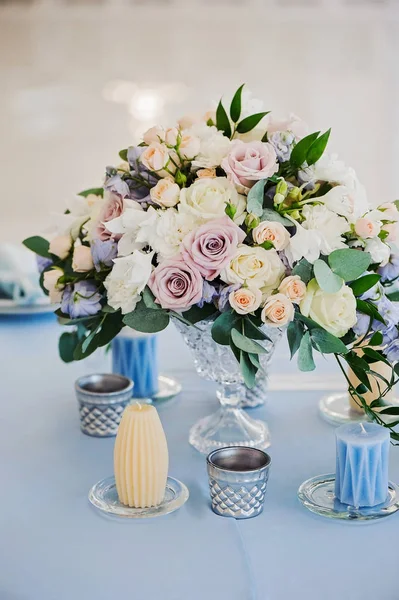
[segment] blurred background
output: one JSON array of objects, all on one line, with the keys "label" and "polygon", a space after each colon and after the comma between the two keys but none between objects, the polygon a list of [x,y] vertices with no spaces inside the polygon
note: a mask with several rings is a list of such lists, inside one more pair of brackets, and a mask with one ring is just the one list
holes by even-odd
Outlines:
[{"label": "blurred background", "polygon": [[49,221],[48,213],[60,211],[75,192],[100,183],[105,165],[116,163],[118,150],[132,143],[150,124],[173,124],[178,115],[213,106],[222,94],[228,96],[244,81],[256,97],[264,99],[265,108],[283,116],[292,111],[308,121],[313,129],[332,129],[331,147],[357,171],[373,203],[397,199],[396,169],[399,156],[399,73],[396,62],[399,48],[399,0],[0,0],[0,164],[2,184],[0,231],[2,241],[18,241],[31,234],[44,231]]}]

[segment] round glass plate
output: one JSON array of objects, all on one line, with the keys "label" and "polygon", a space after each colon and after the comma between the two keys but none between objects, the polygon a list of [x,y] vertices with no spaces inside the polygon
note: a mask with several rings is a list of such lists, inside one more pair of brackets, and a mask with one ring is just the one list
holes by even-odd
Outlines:
[{"label": "round glass plate", "polygon": [[[319,411],[322,418],[331,424],[335,425],[339,425],[350,422],[363,422],[369,420],[367,416],[362,412],[353,409],[349,401],[348,393],[346,392],[327,395],[322,397],[319,403]],[[397,420],[397,416],[385,415],[381,415],[381,418],[386,422]],[[390,406],[399,406],[399,401],[396,397],[390,404]]]},{"label": "round glass plate", "polygon": [[182,386],[180,382],[174,378],[170,376],[163,375],[159,375],[158,380],[158,391],[155,395],[148,399],[146,398],[136,398],[133,394],[133,401],[136,400],[153,404],[155,406],[159,406],[171,400],[181,392]]},{"label": "round glass plate", "polygon": [[46,314],[54,312],[57,307],[55,305],[48,302],[42,304],[40,303],[28,305],[16,304],[15,302],[7,300],[0,300],[0,315],[18,315],[22,316],[33,315]]},{"label": "round glass plate", "polygon": [[133,508],[122,504],[119,500],[116,488],[115,477],[111,476],[100,481],[91,488],[88,498],[92,505],[111,516],[130,518],[145,518],[161,516],[173,512],[181,507],[187,500],[189,496],[188,488],[181,482],[174,478],[168,477],[164,499],[160,505],[146,508]]},{"label": "round glass plate", "polygon": [[302,483],[298,491],[298,498],[307,509],[319,515],[326,517],[350,521],[367,521],[382,518],[394,513],[399,509],[399,487],[390,481],[388,485],[388,496],[386,502],[372,507],[364,507],[356,508],[342,503],[336,498],[334,493],[335,485],[335,474],[329,474],[314,477]]}]

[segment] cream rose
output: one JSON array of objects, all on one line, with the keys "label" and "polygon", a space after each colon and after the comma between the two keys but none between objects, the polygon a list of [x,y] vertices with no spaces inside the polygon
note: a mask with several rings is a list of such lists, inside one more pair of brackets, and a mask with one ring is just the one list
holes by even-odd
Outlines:
[{"label": "cream rose", "polygon": [[355,231],[358,236],[364,239],[377,237],[381,230],[380,223],[366,217],[357,219],[355,226]]},{"label": "cream rose", "polygon": [[303,315],[311,318],[332,334],[339,338],[345,335],[357,322],[356,311],[356,299],[350,287],[343,285],[339,291],[334,293],[327,293],[320,288],[315,279],[313,279],[308,283],[306,294],[300,305],[300,310]]},{"label": "cream rose", "polygon": [[178,129],[175,127],[171,128],[169,128],[165,130],[164,140],[166,144],[173,147],[176,146],[179,133]]},{"label": "cream rose", "polygon": [[306,293],[306,284],[301,280],[300,276],[296,275],[292,275],[284,278],[280,285],[278,289],[280,293],[284,294],[286,296],[294,303],[299,304],[303,299]]},{"label": "cream rose", "polygon": [[266,250],[261,247],[251,247],[241,243],[238,247],[235,255],[228,266],[222,271],[221,276],[222,280],[230,284],[241,284],[252,285],[261,288],[273,289],[277,288],[285,272],[285,268],[276,251],[274,250]]},{"label": "cream rose", "polygon": [[213,178],[202,178],[196,179],[190,187],[181,189],[179,210],[185,211],[190,213],[196,218],[206,221],[219,218],[225,215],[225,211],[227,204],[233,205],[236,209],[234,220],[237,224],[241,224],[244,220],[245,216],[246,200],[244,196],[238,194],[234,186],[224,177],[217,177]]},{"label": "cream rose", "polygon": [[158,126],[154,126],[149,129],[143,134],[143,140],[146,144],[150,145],[151,143],[156,142],[164,141],[165,137],[165,132],[163,128]]},{"label": "cream rose", "polygon": [[142,152],[140,159],[143,165],[148,169],[155,172],[162,171],[167,165],[170,159],[168,149],[165,145],[158,142],[151,142],[149,146]]},{"label": "cream rose", "polygon": [[173,181],[169,179],[165,178],[158,181],[156,185],[150,190],[150,194],[152,201],[162,207],[172,207],[176,205],[179,201],[180,189],[178,185]]},{"label": "cream rose", "polygon": [[254,242],[260,245],[267,241],[271,242],[276,250],[282,250],[287,247],[290,239],[290,234],[281,223],[269,221],[263,221],[258,226],[253,229],[252,234]]},{"label": "cream rose", "polygon": [[262,311],[261,316],[263,322],[272,327],[280,327],[285,325],[293,320],[295,312],[294,306],[290,299],[283,294],[277,292],[277,294],[270,296],[267,300]]},{"label": "cream rose", "polygon": [[216,169],[214,168],[202,168],[204,169],[199,169],[196,173],[198,178],[215,178],[216,176]]},{"label": "cream rose", "polygon": [[251,313],[257,310],[261,304],[262,298],[262,293],[258,288],[254,287],[250,287],[246,288],[241,288],[235,291],[232,291],[229,295],[229,302],[231,307],[239,314],[246,314]]},{"label": "cream rose", "polygon": [[192,159],[199,153],[200,147],[200,139],[194,135],[183,134],[180,141],[179,150],[180,155],[184,158],[188,159]]},{"label": "cream rose", "polygon": [[60,303],[62,298],[62,292],[65,286],[58,283],[59,279],[64,273],[63,269],[58,268],[54,268],[45,272],[43,276],[43,284],[44,288],[48,291],[51,303]]},{"label": "cream rose", "polygon": [[93,269],[94,265],[93,261],[90,247],[82,245],[79,245],[74,248],[72,263],[72,268],[74,272],[80,273],[87,272]]},{"label": "cream rose", "polygon": [[49,252],[57,256],[62,260],[66,259],[71,249],[72,245],[72,239],[70,235],[59,235],[52,239],[49,245]]}]

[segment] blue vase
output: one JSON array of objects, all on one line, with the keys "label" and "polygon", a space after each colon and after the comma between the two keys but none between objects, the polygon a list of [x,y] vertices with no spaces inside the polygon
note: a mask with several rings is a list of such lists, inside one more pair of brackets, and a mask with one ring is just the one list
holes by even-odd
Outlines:
[{"label": "blue vase", "polygon": [[158,391],[158,340],[156,335],[148,335],[129,330],[126,334],[124,329],[112,342],[112,367],[113,373],[123,375],[132,379],[134,383],[133,392],[133,398],[152,398]]}]

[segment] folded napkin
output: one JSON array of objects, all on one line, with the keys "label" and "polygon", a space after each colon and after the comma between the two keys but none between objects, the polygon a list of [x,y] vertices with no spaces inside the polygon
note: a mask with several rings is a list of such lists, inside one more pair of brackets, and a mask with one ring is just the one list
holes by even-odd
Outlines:
[{"label": "folded napkin", "polygon": [[39,273],[35,255],[23,246],[9,243],[2,243],[0,246],[0,302],[6,300],[19,305],[47,304],[49,302],[47,297],[42,290],[39,284]]}]

